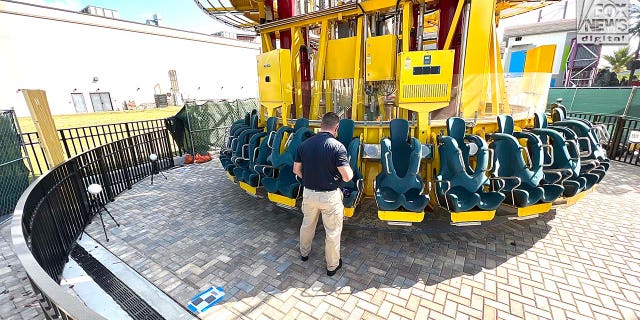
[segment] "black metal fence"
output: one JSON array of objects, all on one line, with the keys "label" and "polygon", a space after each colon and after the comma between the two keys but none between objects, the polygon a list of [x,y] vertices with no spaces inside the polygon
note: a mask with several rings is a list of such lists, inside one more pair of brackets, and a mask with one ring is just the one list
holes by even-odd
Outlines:
[{"label": "black metal fence", "polygon": [[[167,119],[157,119],[155,120],[148,120],[110,124],[89,126],[63,129],[58,130],[59,138],[67,157],[70,158],[81,153],[111,142],[145,133],[156,130],[167,128]],[[37,132],[22,133],[22,138],[27,150],[28,157],[32,160],[33,169],[35,175],[39,175],[47,171],[52,166],[47,161],[44,155],[44,152],[40,146],[39,137]],[[172,139],[173,151],[179,151]]]},{"label": "black metal fence", "polygon": [[[76,241],[92,218],[95,211],[86,189],[91,183],[99,183],[103,188],[103,192],[97,197],[105,203],[112,200],[116,196],[156,170],[165,169],[174,166],[171,140],[168,130],[163,128],[112,141],[71,158],[42,175],[23,193],[16,207],[12,224],[12,237],[14,249],[30,280],[35,293],[39,295],[41,306],[48,318],[76,319],[74,318],[103,319],[76,298],[70,295],[58,286],[63,268]],[[159,155],[155,165],[148,159],[151,153]]]},{"label": "black metal fence", "polygon": [[603,114],[579,112],[568,112],[569,116],[588,120],[595,124],[600,124],[605,126],[607,130],[608,136],[603,142],[607,151],[609,158],[615,160],[630,164],[640,165],[640,118],[618,115]]}]

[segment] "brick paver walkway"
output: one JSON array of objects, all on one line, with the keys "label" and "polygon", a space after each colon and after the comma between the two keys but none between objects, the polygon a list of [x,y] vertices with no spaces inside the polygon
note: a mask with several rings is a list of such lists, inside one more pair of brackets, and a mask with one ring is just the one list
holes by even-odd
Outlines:
[{"label": "brick paver walkway", "polygon": [[344,230],[342,252],[344,266],[335,277],[326,277],[323,253],[324,232],[319,228],[309,262],[300,261],[296,245],[301,216],[284,212],[264,199],[253,199],[226,179],[218,163],[213,162],[168,171],[168,180],[158,179],[152,187],[146,179],[108,205],[123,227],[110,229],[112,241],[106,243],[99,224],[94,222],[89,228],[90,234],[180,303],[186,304],[191,297],[212,285],[223,286],[228,296],[208,314],[208,318],[291,319],[422,319],[467,318],[536,319],[593,318],[636,319],[640,314],[640,168],[614,163],[610,172],[598,189],[576,205],[550,213],[541,219],[508,222],[501,225],[448,235],[432,235],[416,232],[404,234],[349,227]]},{"label": "brick paver walkway", "polygon": [[20,264],[10,245],[10,227],[11,221],[7,221],[0,226],[0,319],[44,319],[44,316],[27,278],[24,270]]}]

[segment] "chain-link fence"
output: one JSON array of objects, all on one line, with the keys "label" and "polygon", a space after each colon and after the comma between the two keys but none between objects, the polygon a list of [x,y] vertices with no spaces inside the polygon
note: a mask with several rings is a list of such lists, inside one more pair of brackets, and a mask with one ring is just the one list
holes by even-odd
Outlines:
[{"label": "chain-link fence", "polygon": [[6,219],[13,212],[17,202],[24,190],[28,187],[29,183],[30,170],[27,165],[29,160],[23,156],[23,147],[20,133],[14,111],[8,110],[0,110],[0,221]]},{"label": "chain-link fence", "polygon": [[187,102],[183,108],[173,117],[169,119],[171,133],[181,151],[193,154],[199,153],[202,154],[214,150],[218,150],[223,146],[229,128],[233,122],[244,117],[245,113],[258,108],[258,103],[256,99],[240,100],[231,101],[223,100],[210,100],[203,103],[193,102]]}]

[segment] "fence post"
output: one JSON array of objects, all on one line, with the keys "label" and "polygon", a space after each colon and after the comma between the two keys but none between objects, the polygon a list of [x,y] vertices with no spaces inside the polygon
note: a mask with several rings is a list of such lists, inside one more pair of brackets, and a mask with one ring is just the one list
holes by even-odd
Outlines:
[{"label": "fence post", "polygon": [[67,140],[64,133],[64,129],[61,129],[57,131],[60,133],[60,136],[68,158],[71,158],[71,155],[70,150],[68,145]]},{"label": "fence post", "polygon": [[631,89],[628,100],[623,113],[623,116],[626,116],[630,107],[632,100],[634,96],[636,87],[634,85]]},{"label": "fence post", "polygon": [[175,166],[172,149],[171,146],[169,134],[168,130],[162,130],[162,133],[164,137],[164,141],[167,149],[170,162],[170,167],[171,167]]},{"label": "fence post", "polygon": [[103,186],[109,200],[109,201],[113,201],[114,197],[112,189],[112,185],[110,176],[110,172],[108,172],[106,164],[103,156],[103,152],[102,147],[96,148],[96,152],[98,159],[98,163],[100,174],[105,185]]},{"label": "fence post", "polygon": [[83,175],[78,163],[79,159],[78,157],[69,160],[70,165],[73,176],[72,180],[73,184],[76,189],[77,194],[80,199],[81,205],[81,209],[83,216],[84,221],[82,221],[83,226],[87,226],[91,221],[91,209],[83,180]]},{"label": "fence post", "polygon": [[123,157],[122,153],[126,151],[125,150],[124,141],[120,140],[116,142],[118,146],[118,150],[116,153],[118,157],[118,161],[119,167],[121,167],[123,171],[125,177],[125,181],[127,186],[127,189],[131,189],[132,185],[132,184],[129,171],[129,166],[123,161]]},{"label": "fence post", "polygon": [[626,120],[624,115],[617,117],[617,119],[613,130],[612,141],[610,144],[608,157],[615,160],[617,152],[620,147],[620,143],[624,129]]}]

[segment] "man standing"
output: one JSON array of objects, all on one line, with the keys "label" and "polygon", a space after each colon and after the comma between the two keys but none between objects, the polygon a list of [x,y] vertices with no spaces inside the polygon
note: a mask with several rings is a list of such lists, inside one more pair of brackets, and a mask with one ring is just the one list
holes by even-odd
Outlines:
[{"label": "man standing", "polygon": [[343,223],[344,211],[342,200],[341,181],[349,182],[353,177],[353,172],[350,166],[345,146],[335,139],[338,130],[340,119],[336,113],[328,112],[322,117],[321,126],[321,131],[301,144],[298,148],[293,167],[293,172],[302,179],[302,185],[304,186],[302,208],[304,216],[300,231],[300,251],[302,261],[307,261],[319,217],[322,213],[322,220],[325,230],[325,254],[328,276],[333,276],[342,265],[342,261],[340,257],[340,240]]}]

